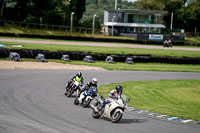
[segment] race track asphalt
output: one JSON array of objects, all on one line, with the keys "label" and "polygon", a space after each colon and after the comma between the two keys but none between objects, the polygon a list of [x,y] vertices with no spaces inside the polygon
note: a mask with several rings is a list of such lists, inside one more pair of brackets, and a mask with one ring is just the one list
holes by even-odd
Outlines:
[{"label": "race track asphalt", "polygon": [[[103,119],[93,119],[91,114],[92,110],[88,108],[83,108],[80,106],[75,106],[73,103],[74,97],[68,99],[64,94],[64,86],[68,79],[78,71],[58,70],[0,70],[0,133],[81,133],[152,133],[200,133],[200,127],[195,125],[178,123],[146,116],[126,111],[120,123],[114,124],[107,120]],[[146,80],[175,79],[200,79],[200,73],[153,72],[133,71],[92,71],[86,70],[82,72],[86,82],[94,77],[98,78],[99,84],[103,84],[123,81]]]}]

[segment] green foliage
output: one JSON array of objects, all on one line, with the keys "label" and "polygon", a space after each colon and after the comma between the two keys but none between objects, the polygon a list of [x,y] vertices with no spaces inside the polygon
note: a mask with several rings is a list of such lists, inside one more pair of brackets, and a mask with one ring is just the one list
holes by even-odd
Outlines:
[{"label": "green foliage", "polygon": [[185,42],[197,43],[200,44],[200,37],[195,37],[189,38],[185,37]]},{"label": "green foliage", "polygon": [[[8,7],[5,5],[7,5],[5,2],[4,7],[4,14],[2,14],[2,17],[5,19],[19,21],[23,21],[25,17],[26,18],[27,17],[31,10],[29,7],[30,3],[29,4],[29,0],[12,0],[10,1],[4,1],[8,3],[10,2],[11,5],[13,5]],[[15,13],[15,15],[12,14]]]},{"label": "green foliage", "polygon": [[170,34],[171,32],[172,31],[168,28],[162,28],[161,31],[162,34]]},{"label": "green foliage", "polygon": [[[58,1],[52,0],[14,0],[12,1],[7,1],[7,4],[12,4],[12,6],[9,6],[4,9],[4,11],[3,18],[7,20],[20,21],[34,23],[41,23],[40,18],[42,18],[42,23],[45,24],[61,25],[65,25],[69,26],[70,24],[70,16],[71,12],[69,8],[69,1],[63,0],[56,0]],[[75,6],[79,8],[76,9],[81,11],[78,13],[80,13],[85,11],[81,9],[85,7],[84,3],[83,5],[80,5],[82,1],[82,0]],[[81,18],[81,14],[78,14],[77,12],[78,17],[76,18]],[[15,15],[10,15],[14,13],[12,12],[15,12]],[[78,19],[73,19],[76,20]]]},{"label": "green foliage", "polygon": [[186,2],[186,0],[139,0],[138,3],[138,8],[141,9],[159,10],[163,10],[168,11],[168,13],[165,17],[164,20],[166,23],[167,27],[170,27],[171,21],[171,14],[173,11],[173,28],[180,29],[185,29],[185,31],[191,31],[193,32],[196,26],[197,31],[200,31],[200,19],[199,21],[200,15],[200,1],[198,0],[191,0],[190,2]]},{"label": "green foliage", "polygon": [[148,10],[146,9],[151,10],[163,10],[164,8],[164,6],[163,1],[157,0],[139,0],[137,4],[138,4],[138,8],[141,9],[143,9]]},{"label": "green foliage", "polygon": [[[120,62],[116,62],[113,64],[108,63],[103,61],[96,61],[93,63],[89,63],[81,61],[73,61],[67,62],[61,61],[56,60],[56,61],[57,62],[71,64],[79,65],[83,65],[99,67],[103,68],[107,70],[118,70],[135,71],[155,71],[172,72],[200,72],[200,65],[191,65],[185,64],[181,65],[179,64],[175,64],[157,63],[136,63],[132,65]],[[51,60],[51,61],[55,61],[55,60]]]},{"label": "green foliage", "polygon": [[[104,14],[104,10],[110,9],[114,9],[115,1],[116,0],[70,0],[72,1],[66,0],[10,0],[0,0],[0,17],[1,19],[17,21],[23,22],[40,23],[40,19],[42,16],[42,23],[45,24],[63,25],[68,26],[70,25],[70,20],[71,12],[75,12],[74,17],[74,25],[83,27],[87,28],[92,27],[92,18],[95,13],[96,15],[95,28],[101,28],[103,23]],[[136,9],[136,8],[148,10],[148,9],[153,10],[164,10],[170,12],[165,16],[164,20],[168,28],[170,27],[171,17],[171,13],[174,12],[173,24],[173,28],[180,29],[185,29],[185,31],[194,31],[195,27],[200,32],[200,0],[191,0],[187,2],[184,0],[139,0],[136,2],[130,2],[118,0],[117,8],[124,9]]]},{"label": "green foliage", "polygon": [[86,0],[71,0],[69,7],[70,11],[75,13],[74,15],[76,18],[76,20],[75,23],[76,21],[75,25],[77,25],[82,16],[86,9],[85,4],[86,6]]},{"label": "green foliage", "polygon": [[[115,0],[87,0],[86,3],[86,10],[81,20],[82,24],[80,25],[83,27],[92,27],[92,18],[94,14],[96,14],[95,25],[95,27],[100,28],[101,28],[103,23],[104,17],[104,10],[110,9],[114,9],[115,8],[114,4],[115,6]],[[136,3],[126,1],[118,0],[117,8],[124,9],[136,9],[137,7]]]}]

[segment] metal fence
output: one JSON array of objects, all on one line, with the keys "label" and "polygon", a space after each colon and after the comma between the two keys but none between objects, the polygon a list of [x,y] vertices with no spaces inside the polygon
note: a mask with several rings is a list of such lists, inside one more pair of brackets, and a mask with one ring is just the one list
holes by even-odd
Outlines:
[{"label": "metal fence", "polygon": [[[53,25],[42,24],[32,23],[27,23],[15,21],[1,20],[0,19],[0,24],[2,25],[6,25],[17,26],[25,28],[37,29],[41,29],[55,31],[70,32],[71,32],[70,27],[71,26],[67,26]],[[91,28],[74,27],[73,27],[72,29],[72,33],[78,33],[91,34],[93,33],[93,29]],[[101,34],[101,30],[99,29],[94,29],[94,34]]]}]

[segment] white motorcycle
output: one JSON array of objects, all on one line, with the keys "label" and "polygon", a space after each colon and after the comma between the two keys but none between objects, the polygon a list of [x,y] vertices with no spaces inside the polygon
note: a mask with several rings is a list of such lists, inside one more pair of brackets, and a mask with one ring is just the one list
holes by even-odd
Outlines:
[{"label": "white motorcycle", "polygon": [[119,95],[116,99],[112,99],[111,98],[110,103],[106,104],[103,112],[100,112],[98,109],[102,104],[104,100],[104,98],[100,97],[96,97],[97,102],[94,105],[90,104],[90,106],[93,110],[92,114],[93,118],[99,119],[97,118],[104,117],[109,119],[114,123],[116,123],[120,121],[123,115],[124,111],[124,110],[128,108],[128,102],[130,101],[129,97],[127,100],[127,96],[124,94],[123,93],[120,97]]}]

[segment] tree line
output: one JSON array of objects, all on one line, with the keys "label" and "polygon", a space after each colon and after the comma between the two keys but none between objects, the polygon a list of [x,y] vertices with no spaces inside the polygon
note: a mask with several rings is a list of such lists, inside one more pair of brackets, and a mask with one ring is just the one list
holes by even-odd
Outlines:
[{"label": "tree line", "polygon": [[194,32],[196,28],[196,31],[200,32],[200,0],[138,0],[137,5],[139,9],[159,10],[163,10],[168,11],[168,13],[165,17],[164,20],[165,24],[169,29],[171,22],[171,14],[173,11],[173,28],[181,29],[185,29],[185,31],[190,32]]},{"label": "tree line", "polygon": [[[96,19],[95,28],[101,28],[103,24],[103,20],[104,10],[109,9],[114,9],[115,0],[0,0],[0,19],[7,20],[26,22],[35,23],[41,23],[46,24],[61,25],[70,26],[70,21],[71,13],[74,12],[74,16],[73,20],[74,26],[84,27],[91,28],[92,26],[92,18],[95,13],[96,15]],[[200,31],[200,0],[139,0],[135,2],[130,2],[123,0],[118,0],[117,9],[134,9],[157,10],[161,10],[168,11],[168,14],[164,18],[165,25],[169,28],[171,21],[171,14],[173,11],[173,28],[181,29],[185,29],[185,31],[189,31],[194,32],[193,30]]]},{"label": "tree line", "polygon": [[70,25],[70,21],[71,13],[74,12],[74,21],[75,25],[78,25],[78,23],[86,9],[85,2],[86,4],[86,0],[0,0],[0,18],[6,20],[7,20],[36,23],[41,23],[41,19],[43,24],[64,25],[68,26]]}]

